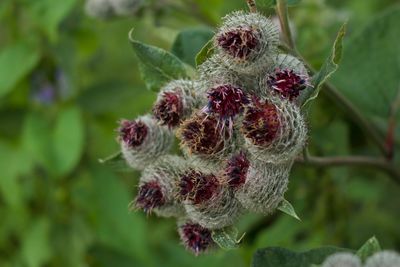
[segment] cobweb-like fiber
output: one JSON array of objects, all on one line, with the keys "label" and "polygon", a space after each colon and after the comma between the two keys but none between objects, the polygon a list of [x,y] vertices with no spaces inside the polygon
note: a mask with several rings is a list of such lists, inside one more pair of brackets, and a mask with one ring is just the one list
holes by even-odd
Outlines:
[{"label": "cobweb-like fiber", "polygon": [[[223,64],[239,73],[252,74],[259,74],[264,71],[271,62],[271,56],[275,54],[276,48],[279,42],[279,32],[277,26],[269,19],[258,13],[248,13],[241,11],[236,11],[224,17],[222,26],[218,30],[216,34],[214,43],[218,53],[221,55]],[[233,31],[237,31],[239,29],[251,30],[256,39],[256,44],[254,48],[249,48],[251,51],[244,57],[240,57],[234,56],[226,51],[226,50],[219,45],[218,38]]]},{"label": "cobweb-like fiber", "polygon": [[368,258],[364,266],[367,267],[399,267],[400,265],[400,256],[397,252],[393,251],[382,251],[377,253],[376,253],[372,256]]},{"label": "cobweb-like fiber", "polygon": [[261,146],[256,144],[250,139],[245,137],[245,145],[251,154],[260,161],[272,163],[279,163],[288,161],[293,159],[301,152],[305,145],[307,138],[307,129],[305,121],[301,113],[300,109],[297,105],[279,97],[272,97],[265,101],[267,101],[275,106],[279,119],[280,125],[274,139],[270,142]]},{"label": "cobweb-like fiber", "polygon": [[246,182],[235,190],[235,196],[239,201],[247,210],[258,213],[267,214],[273,213],[283,199],[284,194],[287,189],[289,174],[293,161],[280,164],[264,163],[254,160],[253,160],[247,173]]},{"label": "cobweb-like fiber", "polygon": [[341,253],[337,253],[332,255],[325,259],[325,260],[322,265],[322,267],[360,267],[362,266],[361,261],[358,256],[355,255],[350,253],[342,252]]},{"label": "cobweb-like fiber", "polygon": [[148,131],[146,136],[142,144],[136,147],[131,147],[124,142],[120,140],[121,150],[124,157],[129,166],[135,169],[139,170],[143,170],[147,166],[157,160],[160,156],[165,155],[169,152],[173,140],[173,136],[171,132],[166,128],[159,125],[157,123],[150,115],[145,115],[137,118],[136,121],[140,121],[144,123],[147,127]]},{"label": "cobweb-like fiber", "polygon": [[[194,108],[199,106],[199,100],[194,93],[196,93],[195,88],[197,86],[196,82],[189,80],[173,80],[161,88],[157,96],[157,99],[153,108],[153,112],[158,121],[162,124],[166,124],[173,127],[179,125],[180,121],[188,118],[191,114]],[[170,103],[166,103],[169,95],[170,97],[171,95],[176,97],[179,102],[171,108]],[[164,107],[163,111],[160,109]],[[166,108],[170,108],[167,111]],[[170,118],[173,116],[175,118]]]},{"label": "cobweb-like fiber", "polygon": [[170,155],[166,155],[144,169],[141,176],[139,183],[139,188],[147,183],[156,182],[160,187],[162,192],[163,200],[163,205],[159,207],[154,208],[152,211],[159,216],[166,217],[180,217],[185,216],[185,212],[184,208],[181,203],[176,200],[176,195],[178,191],[177,185],[181,174],[187,165],[184,159],[178,156]]}]

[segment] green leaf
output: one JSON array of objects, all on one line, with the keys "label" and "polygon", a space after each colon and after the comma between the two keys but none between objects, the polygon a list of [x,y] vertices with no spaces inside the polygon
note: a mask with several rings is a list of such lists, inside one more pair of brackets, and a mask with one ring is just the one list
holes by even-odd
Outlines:
[{"label": "green leaf", "polygon": [[321,68],[319,72],[314,75],[311,82],[312,86],[307,88],[300,98],[300,103],[303,103],[301,107],[304,107],[311,101],[317,98],[323,84],[338,68],[338,64],[340,63],[342,56],[342,45],[343,39],[345,35],[346,29],[346,22],[340,29],[335,40],[333,47],[329,56],[324,63]]},{"label": "green leaf", "polygon": [[61,1],[47,0],[41,0],[39,1],[27,1],[27,9],[30,13],[33,19],[33,22],[38,24],[46,33],[51,40],[56,40],[57,36],[58,27],[62,20],[67,16],[74,6],[77,0],[65,0]]},{"label": "green leaf", "polygon": [[44,266],[47,261],[51,256],[51,247],[49,239],[50,235],[50,224],[47,218],[43,218],[33,222],[30,224],[30,228],[26,234],[23,241],[22,250],[22,256],[25,262],[27,267],[37,267]]},{"label": "green leaf", "polygon": [[149,249],[148,230],[148,222],[143,214],[139,212],[129,213],[128,205],[132,198],[131,194],[133,189],[128,187],[123,183],[108,169],[100,165],[95,165],[92,169],[90,175],[92,182],[92,192],[87,199],[88,203],[87,208],[89,212],[93,212],[97,218],[97,222],[94,229],[97,238],[100,243],[105,245],[127,255],[131,256],[141,263],[140,266],[145,262],[153,260],[151,257],[152,253]]},{"label": "green leaf", "polygon": [[122,154],[119,150],[119,152],[113,153],[113,154],[101,159],[99,159],[99,162],[103,164],[112,163],[110,162],[120,161],[118,160],[122,159]]},{"label": "green leaf", "polygon": [[23,127],[22,136],[22,144],[26,154],[30,156],[35,164],[40,164],[50,171],[54,171],[55,167],[55,163],[54,156],[52,148],[51,137],[51,125],[47,118],[42,114],[38,112],[31,112],[26,115]]},{"label": "green leaf", "polygon": [[324,261],[326,257],[335,253],[342,252],[349,252],[349,250],[341,248],[333,247],[323,247],[315,249],[310,250],[305,252],[295,252],[282,248],[274,247],[257,250],[253,257],[252,262],[252,267],[279,267],[309,267],[313,264],[316,265],[320,264]]},{"label": "green leaf", "polygon": [[195,60],[196,62],[196,66],[198,66],[205,62],[206,60],[214,54],[214,46],[213,41],[212,39],[207,42],[196,56]]},{"label": "green leaf", "polygon": [[301,221],[301,220],[296,213],[294,208],[291,204],[290,202],[285,199],[283,199],[283,200],[278,207],[278,211],[279,210],[298,220]]},{"label": "green leaf", "polygon": [[193,66],[196,66],[195,58],[197,54],[203,47],[213,36],[213,30],[206,28],[198,28],[194,29],[188,29],[180,32],[177,37],[172,47],[172,53],[178,57],[184,62]]},{"label": "green leaf", "polygon": [[76,167],[82,155],[84,142],[84,128],[82,115],[80,109],[76,107],[71,107],[64,110],[60,113],[54,129],[53,141],[54,153],[57,166],[57,173],[60,175],[66,175]]},{"label": "green leaf", "polygon": [[357,251],[356,255],[359,256],[362,261],[365,262],[366,259],[371,256],[377,252],[381,251],[381,247],[376,237],[372,237]]},{"label": "green leaf", "polygon": [[39,51],[37,47],[24,42],[17,42],[12,45],[5,48],[0,52],[0,97],[1,97],[10,92],[22,78],[23,78],[35,67],[39,60],[40,56]]},{"label": "green leaf", "polygon": [[237,228],[233,227],[228,227],[220,229],[212,231],[212,237],[213,241],[219,245],[222,249],[229,250],[238,248],[238,246],[244,236],[244,234],[243,233],[242,237],[238,238],[238,232]]},{"label": "green leaf", "polygon": [[400,60],[400,19],[400,6],[396,6],[375,18],[364,28],[351,36],[344,46],[344,53],[340,68],[332,78],[332,81],[341,93],[348,99],[366,116],[375,122],[382,121],[385,129],[390,105],[396,97],[399,86]]},{"label": "green leaf", "polygon": [[160,48],[144,44],[134,39],[132,34],[133,30],[129,34],[129,38],[133,48],[139,60],[139,69],[141,73],[142,78],[146,84],[147,88],[154,91],[158,91],[164,84],[172,80],[187,77],[187,69],[184,63],[172,54]]}]

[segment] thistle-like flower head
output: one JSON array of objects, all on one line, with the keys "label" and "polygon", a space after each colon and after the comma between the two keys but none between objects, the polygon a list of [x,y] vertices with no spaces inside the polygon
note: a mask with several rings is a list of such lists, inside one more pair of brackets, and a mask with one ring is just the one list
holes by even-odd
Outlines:
[{"label": "thistle-like flower head", "polygon": [[179,184],[180,189],[178,198],[179,198],[185,201],[189,201],[194,204],[200,204],[206,201],[211,199],[218,191],[220,185],[215,175],[211,174],[206,174],[192,169],[188,169],[181,177]]},{"label": "thistle-like flower head", "polygon": [[128,121],[130,120],[122,120],[120,123],[120,128],[118,129],[119,133],[119,138],[129,147],[134,148],[140,146],[144,141],[147,136],[148,132],[148,128],[147,125],[140,120]]},{"label": "thistle-like flower head", "polygon": [[249,103],[248,98],[241,88],[228,84],[223,85],[215,86],[208,91],[208,105],[206,109],[206,113],[215,114],[221,119],[225,121],[230,121],[237,115],[243,111],[245,105]]},{"label": "thistle-like flower head", "polygon": [[247,157],[245,153],[242,151],[237,154],[234,155],[229,159],[225,168],[225,176],[227,180],[227,182],[232,188],[236,188],[240,186],[246,182],[247,174],[248,170],[250,166],[250,161]]},{"label": "thistle-like flower head", "polygon": [[244,59],[248,58],[251,52],[259,45],[260,39],[260,32],[257,30],[247,26],[241,27],[243,26],[238,26],[237,28],[233,28],[229,30],[220,32],[216,37],[218,45],[234,58]]},{"label": "thistle-like flower head", "polygon": [[306,88],[306,81],[305,77],[298,74],[291,70],[286,69],[282,70],[280,69],[276,69],[275,73],[268,76],[267,81],[268,86],[274,90],[275,92],[279,94],[284,98],[291,100],[293,100],[299,96],[300,92]]},{"label": "thistle-like flower head", "polygon": [[242,125],[242,132],[246,138],[248,138],[254,144],[260,146],[266,145],[272,142],[276,137],[279,131],[280,123],[278,111],[275,105],[271,104],[266,101],[263,103],[257,99],[254,99],[253,104],[246,109],[243,120]]},{"label": "thistle-like flower head", "polygon": [[161,206],[165,204],[165,200],[160,184],[156,181],[150,181],[140,186],[138,195],[135,201],[136,205],[136,207],[145,210],[143,211],[149,214],[155,208],[161,207]]},{"label": "thistle-like flower head", "polygon": [[202,155],[212,155],[222,150],[224,146],[224,141],[220,126],[219,125],[219,121],[213,116],[202,113],[200,114],[196,114],[182,123],[178,132],[178,137],[181,141],[181,145],[188,148],[189,152]]},{"label": "thistle-like flower head", "polygon": [[193,252],[196,256],[201,253],[206,251],[214,245],[214,241],[212,239],[210,230],[198,224],[191,222],[187,222],[179,226],[179,233],[182,241],[187,249]]},{"label": "thistle-like flower head", "polygon": [[171,128],[176,126],[179,124],[183,111],[182,95],[177,92],[163,92],[161,97],[153,107],[153,114],[158,121],[163,125],[167,125]]}]

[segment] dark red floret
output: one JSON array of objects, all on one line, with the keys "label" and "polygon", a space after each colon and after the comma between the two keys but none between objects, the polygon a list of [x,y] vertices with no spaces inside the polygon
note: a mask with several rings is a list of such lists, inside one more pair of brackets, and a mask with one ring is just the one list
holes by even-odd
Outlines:
[{"label": "dark red floret", "polygon": [[253,29],[246,27],[239,27],[228,31],[220,33],[217,37],[217,41],[218,45],[224,49],[227,53],[233,57],[241,59],[247,59],[253,50],[255,50],[259,43],[259,33]]},{"label": "dark red floret", "polygon": [[182,96],[178,93],[172,92],[164,92],[161,99],[154,105],[153,110],[154,117],[163,125],[166,125],[172,128],[178,125],[180,121],[182,116],[183,110]]},{"label": "dark red floret", "polygon": [[277,108],[272,104],[266,103],[260,103],[259,101],[255,101],[253,106],[248,107],[245,113],[242,125],[242,131],[246,138],[250,139],[255,145],[263,146],[271,143],[275,139],[277,135],[281,125]]},{"label": "dark red floret", "polygon": [[283,97],[292,100],[298,97],[301,91],[306,88],[306,79],[303,77],[297,74],[292,70],[278,70],[273,74],[268,76],[267,83],[275,92],[279,93]]},{"label": "dark red floret", "polygon": [[142,209],[147,213],[151,213],[151,211],[155,208],[161,207],[165,204],[165,200],[161,187],[158,182],[154,181],[151,181],[146,183],[141,186],[140,186],[137,198],[136,199],[136,207]]},{"label": "dark red floret", "polygon": [[197,255],[202,252],[207,251],[214,243],[211,236],[211,232],[209,229],[205,228],[198,224],[194,223],[187,223],[180,227],[180,232],[181,238],[186,248],[190,250]]},{"label": "dark red floret", "polygon": [[244,152],[240,152],[229,159],[227,166],[225,170],[225,174],[227,178],[228,183],[231,187],[236,188],[245,183],[246,181],[247,173],[250,166],[250,162],[246,156]]},{"label": "dark red floret", "polygon": [[207,112],[210,113],[218,114],[219,117],[224,120],[232,118],[243,111],[245,105],[249,103],[248,97],[245,94],[240,88],[228,84],[224,84],[213,88],[208,91],[208,101]]},{"label": "dark red floret", "polygon": [[139,146],[143,143],[148,133],[148,128],[146,124],[139,120],[135,121],[122,120],[120,124],[122,124],[121,125],[118,131],[119,131],[119,136],[122,141],[127,145],[132,148]]},{"label": "dark red floret", "polygon": [[179,184],[179,198],[182,200],[188,200],[195,204],[200,204],[206,201],[211,199],[217,192],[219,188],[220,184],[215,175],[211,174],[205,174],[201,172],[193,170],[189,170],[184,173],[181,177]]},{"label": "dark red floret", "polygon": [[179,138],[181,139],[181,143],[188,147],[191,153],[207,155],[211,155],[220,151],[223,149],[224,142],[222,134],[222,131],[219,127],[218,121],[214,117],[205,115],[206,114],[199,114],[201,115],[196,115],[185,121],[181,124],[179,132]]}]

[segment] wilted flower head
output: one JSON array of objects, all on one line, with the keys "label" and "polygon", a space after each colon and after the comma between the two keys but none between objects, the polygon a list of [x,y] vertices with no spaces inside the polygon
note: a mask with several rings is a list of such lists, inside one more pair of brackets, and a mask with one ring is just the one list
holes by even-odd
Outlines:
[{"label": "wilted flower head", "polygon": [[358,256],[355,255],[350,253],[344,252],[339,252],[341,253],[336,253],[330,256],[323,262],[322,267],[360,267],[362,266],[361,261]]},{"label": "wilted flower head", "polygon": [[210,230],[196,223],[189,221],[178,226],[178,231],[181,239],[186,248],[194,253],[196,256],[201,253],[205,252],[211,248],[215,245],[212,239]]},{"label": "wilted flower head", "polygon": [[218,120],[213,116],[202,113],[198,113],[200,114],[195,114],[191,117],[183,122],[182,123],[178,131],[178,137],[181,141],[181,146],[188,149],[189,153],[192,153],[200,155],[212,155],[217,153],[221,151],[224,147],[224,137]]}]

